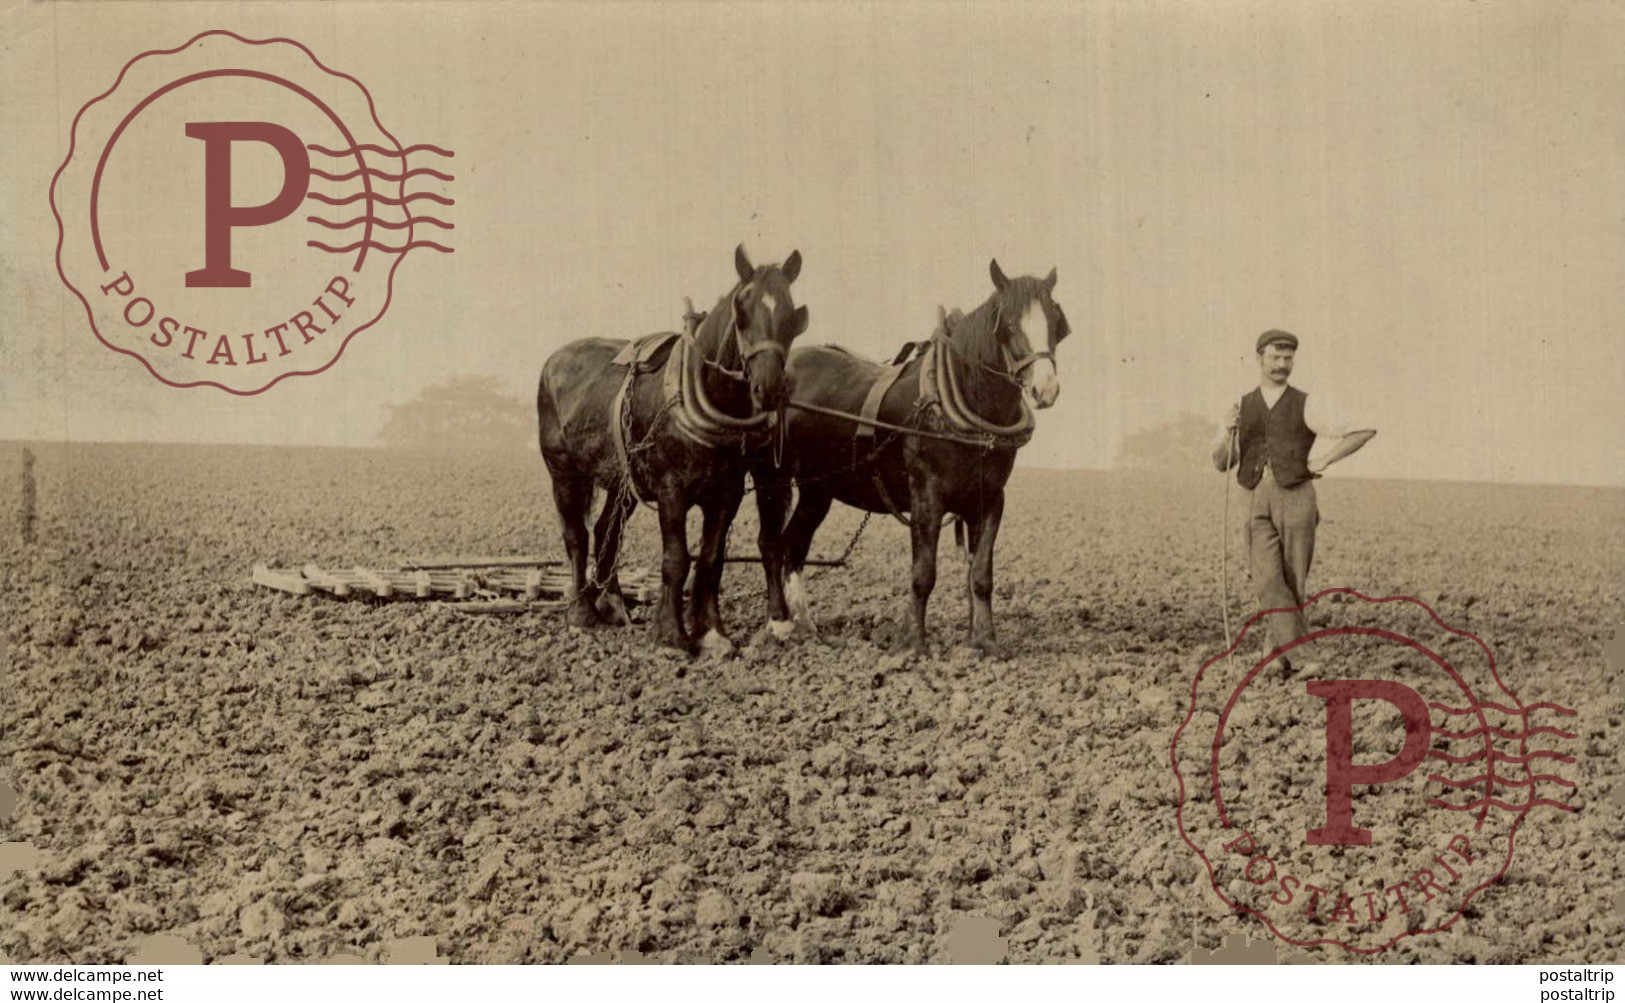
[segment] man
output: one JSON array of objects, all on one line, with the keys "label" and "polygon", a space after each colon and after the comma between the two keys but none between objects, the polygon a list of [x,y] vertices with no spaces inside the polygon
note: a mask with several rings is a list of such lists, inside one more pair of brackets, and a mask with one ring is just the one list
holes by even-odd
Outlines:
[{"label": "man", "polygon": [[[1222,472],[1238,466],[1237,481],[1248,493],[1246,537],[1252,583],[1262,609],[1294,609],[1305,602],[1319,516],[1314,482],[1328,466],[1356,452],[1376,434],[1371,429],[1348,431],[1303,391],[1288,385],[1299,340],[1287,331],[1268,330],[1258,338],[1256,347],[1260,376],[1259,386],[1232,405],[1219,430],[1211,453],[1215,468]],[[1302,610],[1266,617],[1266,650],[1274,650],[1310,632]],[[1330,448],[1311,458],[1317,439],[1330,440]],[[1284,659],[1286,671],[1292,671],[1290,659]]]}]

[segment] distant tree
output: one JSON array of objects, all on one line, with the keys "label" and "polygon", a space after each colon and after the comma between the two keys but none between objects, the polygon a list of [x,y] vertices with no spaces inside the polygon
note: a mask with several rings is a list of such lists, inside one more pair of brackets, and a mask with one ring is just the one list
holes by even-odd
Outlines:
[{"label": "distant tree", "polygon": [[386,405],[389,414],[378,436],[386,447],[419,450],[456,450],[511,451],[535,445],[535,414],[528,402],[502,393],[496,376],[464,375],[425,388],[404,404]]},{"label": "distant tree", "polygon": [[1138,469],[1182,470],[1205,469],[1211,466],[1210,452],[1216,428],[1215,422],[1192,414],[1186,414],[1152,428],[1133,433],[1126,437],[1117,453],[1116,466]]}]

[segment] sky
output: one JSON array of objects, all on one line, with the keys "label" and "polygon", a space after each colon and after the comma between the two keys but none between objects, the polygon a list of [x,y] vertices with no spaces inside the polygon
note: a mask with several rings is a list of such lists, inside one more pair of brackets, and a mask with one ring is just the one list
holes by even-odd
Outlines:
[{"label": "sky", "polygon": [[[1600,2],[976,4],[430,4],[12,6],[3,16],[4,210],[0,215],[0,438],[372,445],[389,405],[452,375],[490,373],[527,398],[546,355],[578,336],[627,337],[679,325],[683,295],[706,307],[731,286],[736,242],[758,260],[805,259],[794,293],[812,315],[803,343],[838,343],[878,357],[930,332],[939,304],[970,309],[990,295],[989,258],[1010,274],[1060,273],[1055,293],[1075,332],[1058,353],[1063,392],[1020,459],[1032,466],[1107,468],[1124,435],[1191,412],[1215,418],[1257,379],[1252,343],[1265,328],[1288,328],[1302,339],[1294,382],[1378,437],[1340,471],[1351,476],[1625,485],[1625,60],[1625,6]],[[174,390],[98,343],[52,265],[57,231],[46,196],[80,106],[107,88],[136,52],[174,46],[208,28],[299,39],[331,66],[364,80],[395,137],[455,149],[453,255],[413,252],[401,266],[385,321],[356,337],[335,368],[245,399],[207,388]]]}]

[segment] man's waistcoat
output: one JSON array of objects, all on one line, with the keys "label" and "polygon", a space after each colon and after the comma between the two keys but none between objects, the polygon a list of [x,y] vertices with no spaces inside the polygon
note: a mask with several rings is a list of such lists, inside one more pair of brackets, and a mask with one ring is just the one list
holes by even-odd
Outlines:
[{"label": "man's waistcoat", "polygon": [[1304,410],[1307,394],[1289,385],[1272,408],[1267,406],[1259,388],[1242,397],[1239,419],[1240,458],[1237,479],[1244,488],[1253,489],[1258,484],[1267,460],[1277,484],[1289,488],[1312,479],[1308,467],[1308,456],[1316,437],[1304,422]]}]

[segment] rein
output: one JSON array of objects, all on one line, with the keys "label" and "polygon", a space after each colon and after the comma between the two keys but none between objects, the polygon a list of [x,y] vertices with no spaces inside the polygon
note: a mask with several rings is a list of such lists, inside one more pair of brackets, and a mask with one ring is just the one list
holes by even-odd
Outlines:
[{"label": "rein", "polygon": [[878,419],[871,419],[840,410],[793,400],[786,406],[799,410],[850,421],[856,424],[896,433],[927,438],[986,449],[994,448],[996,444],[984,435],[979,437],[895,424]]},{"label": "rein", "polygon": [[850,421],[860,426],[972,447],[987,451],[1003,447],[1020,448],[1030,440],[1036,421],[1024,398],[1021,402],[1022,417],[1009,424],[992,423],[977,414],[966,401],[958,370],[950,361],[956,358],[966,365],[977,365],[992,374],[1019,386],[1019,374],[1041,359],[1053,359],[1053,351],[1039,351],[1015,361],[1005,346],[1000,346],[1008,366],[1003,372],[965,357],[949,339],[947,316],[939,309],[939,326],[921,356],[920,401],[916,416],[934,403],[950,428],[946,431],[894,424],[866,414],[857,414],[792,399],[787,403],[790,408]]}]

